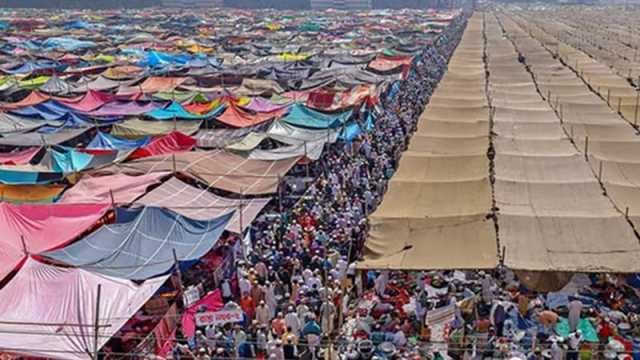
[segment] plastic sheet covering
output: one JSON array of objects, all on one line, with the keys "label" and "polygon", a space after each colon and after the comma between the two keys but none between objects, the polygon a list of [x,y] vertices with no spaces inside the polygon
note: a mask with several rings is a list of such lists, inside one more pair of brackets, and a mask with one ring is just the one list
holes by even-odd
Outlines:
[{"label": "plastic sheet covering", "polygon": [[235,211],[234,215],[226,226],[226,230],[238,233],[250,226],[252,222],[258,214],[272,198],[233,199],[222,197],[214,194],[205,189],[200,189],[190,185],[172,176],[172,178],[157,187],[135,202],[139,204],[166,208],[189,218],[200,220],[205,220]]},{"label": "plastic sheet covering", "polygon": [[[100,349],[153,295],[167,279],[167,276],[156,278],[137,285],[128,280],[104,276],[80,269],[64,268],[47,265],[29,258],[14,277],[0,292],[0,330],[3,334],[0,338],[0,348],[7,352],[21,354],[32,357],[72,360],[90,360],[96,348]],[[97,293],[98,285],[101,285],[99,313],[96,315]],[[94,325],[97,316],[100,327],[96,345]]]},{"label": "plastic sheet covering", "polygon": [[78,205],[74,204],[56,205],[14,205],[6,203],[0,203],[0,235],[3,250],[0,254],[0,279],[3,279],[25,259],[26,253],[35,254],[62,246],[75,238],[92,226],[101,218],[108,209],[108,204],[96,204]]},{"label": "plastic sheet covering", "polygon": [[205,220],[194,220],[169,210],[155,207],[145,207],[138,209],[130,209],[118,208],[116,212],[116,223],[104,226],[86,237],[62,249],[44,253],[42,255],[54,260],[102,274],[135,280],[144,280],[167,272],[175,265],[174,250],[179,261],[195,260],[205,255],[215,244],[233,215],[232,211],[216,218]]},{"label": "plastic sheet covering", "polygon": [[14,185],[0,184],[0,201],[19,204],[26,203],[52,203],[66,187],[63,185]]},{"label": "plastic sheet covering", "polygon": [[178,131],[185,134],[191,135],[199,131],[202,121],[176,122],[147,121],[138,119],[130,119],[113,125],[111,133],[112,135],[130,138],[137,138],[145,136],[156,136],[169,134],[174,131]]},{"label": "plastic sheet covering", "polygon": [[303,105],[297,104],[288,109],[288,114],[282,118],[282,121],[291,125],[315,129],[319,129],[336,128],[345,123],[350,118],[352,114],[351,110],[333,113],[325,113],[311,109]]},{"label": "plastic sheet covering", "polygon": [[192,149],[196,146],[196,140],[189,136],[177,131],[170,133],[170,134],[153,139],[147,144],[141,147],[130,154],[129,159],[135,159],[152,156],[173,153],[183,151],[188,151]]},{"label": "plastic sheet covering", "polygon": [[277,192],[279,180],[297,163],[298,158],[271,161],[267,161],[247,159],[229,152],[220,150],[211,151],[183,152],[170,155],[155,156],[117,164],[95,171],[104,174],[112,173],[143,174],[157,172],[175,171],[184,173],[199,179],[212,187],[241,194],[265,194]]},{"label": "plastic sheet covering", "polygon": [[97,131],[96,135],[87,146],[87,149],[110,150],[129,150],[138,148],[147,145],[151,141],[151,137],[147,136],[143,137],[139,139],[133,140],[118,137],[101,131]]},{"label": "plastic sheet covering", "polygon": [[66,190],[58,202],[67,204],[82,203],[86,204],[97,203],[109,203],[112,201],[118,204],[124,204],[129,203],[144,194],[149,186],[159,183],[161,178],[167,176],[169,172],[154,172],[149,174],[136,176],[131,176],[124,174],[120,174],[94,177],[84,174],[80,180],[70,188]]}]

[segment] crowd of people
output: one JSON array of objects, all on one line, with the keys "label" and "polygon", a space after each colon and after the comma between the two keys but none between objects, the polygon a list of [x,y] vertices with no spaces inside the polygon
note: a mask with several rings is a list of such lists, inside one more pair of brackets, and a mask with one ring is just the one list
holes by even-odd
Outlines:
[{"label": "crowd of people", "polygon": [[[251,245],[232,273],[220,286],[225,308],[242,310],[244,322],[219,326],[199,327],[193,338],[178,341],[172,354],[173,358],[218,359],[240,358],[289,359],[405,359],[444,358],[463,359],[505,358],[527,359],[640,358],[640,318],[637,314],[640,301],[633,279],[605,275],[597,276],[575,275],[568,284],[546,292],[535,292],[511,270],[500,268],[494,271],[396,272],[356,271],[355,263],[361,254],[368,229],[367,215],[376,209],[397,166],[400,156],[416,127],[418,119],[442,75],[464,29],[465,17],[460,17],[451,24],[435,43],[416,57],[407,78],[385,96],[376,108],[375,129],[364,133],[350,143],[333,144],[312,168],[313,182],[293,204],[271,209],[256,220],[250,230]],[[553,277],[541,281],[554,282]]]}]

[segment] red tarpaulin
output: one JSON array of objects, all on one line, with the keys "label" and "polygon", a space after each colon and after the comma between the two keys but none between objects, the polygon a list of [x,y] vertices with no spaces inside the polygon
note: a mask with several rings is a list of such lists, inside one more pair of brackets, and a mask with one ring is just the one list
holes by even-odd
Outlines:
[{"label": "red tarpaulin", "polygon": [[228,125],[239,128],[253,126],[281,116],[285,113],[286,109],[281,109],[269,112],[250,112],[239,107],[231,103],[222,114],[217,117],[218,120]]},{"label": "red tarpaulin", "polygon": [[0,203],[0,245],[2,249],[0,253],[0,279],[4,279],[11,272],[25,259],[26,254],[36,254],[63,246],[95,224],[109,208],[109,204],[91,204],[81,205],[77,204],[51,205],[14,205],[6,203]]},{"label": "red tarpaulin", "polygon": [[182,318],[182,322],[183,332],[186,337],[190,338],[194,336],[196,327],[195,320],[195,314],[202,306],[206,307],[206,311],[213,312],[220,310],[223,306],[221,293],[219,289],[216,289],[203,297],[198,301],[187,308]]},{"label": "red tarpaulin", "polygon": [[129,157],[129,159],[137,159],[157,155],[168,154],[185,151],[189,151],[196,146],[197,141],[191,137],[180,132],[175,131],[170,134],[153,139],[149,144],[141,148],[135,150]]}]

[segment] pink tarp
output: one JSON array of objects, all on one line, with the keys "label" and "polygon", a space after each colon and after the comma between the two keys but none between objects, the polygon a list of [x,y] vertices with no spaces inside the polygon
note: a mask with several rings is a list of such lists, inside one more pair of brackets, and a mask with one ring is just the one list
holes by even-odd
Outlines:
[{"label": "pink tarp", "polygon": [[111,194],[115,203],[120,204],[127,204],[144,194],[149,186],[159,183],[161,178],[169,174],[168,172],[156,172],[138,176],[132,176],[124,174],[119,174],[104,176],[93,177],[86,175],[81,178],[79,182],[65,192],[62,196],[58,203],[76,204],[101,203],[111,203]]},{"label": "pink tarp", "polygon": [[152,102],[146,103],[140,103],[132,101],[128,102],[117,101],[115,102],[111,102],[106,104],[97,110],[88,113],[93,116],[117,116],[140,115],[149,112],[163,106]]},{"label": "pink tarp", "polygon": [[7,203],[0,203],[0,261],[0,280],[4,278],[15,269],[26,256],[24,246],[29,254],[36,254],[63,246],[96,223],[110,207],[106,204],[69,204],[15,205]]},{"label": "pink tarp", "polygon": [[220,290],[216,289],[203,297],[198,301],[187,308],[182,318],[182,322],[183,332],[185,336],[189,338],[195,335],[195,330],[196,326],[195,321],[195,315],[198,309],[202,307],[202,306],[206,307],[207,311],[216,311],[220,310],[223,306],[221,294]]},{"label": "pink tarp", "polygon": [[64,105],[78,111],[89,112],[97,109],[107,103],[114,100],[114,96],[108,93],[101,92],[93,90],[89,90],[79,101],[70,101],[60,100]]},{"label": "pink tarp", "polygon": [[39,153],[42,147],[33,147],[22,150],[13,152],[4,153],[0,153],[0,164],[7,165],[23,165],[29,163],[34,156]]},{"label": "pink tarp", "polygon": [[170,134],[158,137],[154,139],[148,144],[134,151],[129,157],[129,159],[137,159],[156,155],[169,154],[184,151],[189,151],[195,147],[197,143],[195,139],[178,131],[175,131]]},{"label": "pink tarp", "polygon": [[4,352],[21,354],[29,356],[72,360],[91,359],[91,353],[95,348],[95,323],[98,284],[101,284],[100,308],[98,320],[101,327],[98,333],[98,348],[102,347],[126,322],[136,312],[141,308],[166,280],[168,276],[151,279],[141,285],[137,285],[130,281],[96,274],[81,269],[50,266],[28,258],[24,265],[16,275],[0,292],[0,348]]},{"label": "pink tarp", "polygon": [[267,99],[259,97],[253,97],[247,105],[243,106],[243,108],[251,110],[257,112],[271,112],[280,110],[289,106],[293,102],[289,102],[284,104],[280,104],[274,103]]}]

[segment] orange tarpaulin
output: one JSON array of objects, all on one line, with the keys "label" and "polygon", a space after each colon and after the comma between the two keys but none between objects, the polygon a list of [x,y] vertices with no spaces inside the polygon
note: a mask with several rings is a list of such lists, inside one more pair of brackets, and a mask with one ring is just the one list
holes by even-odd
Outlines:
[{"label": "orange tarpaulin", "polygon": [[21,100],[15,103],[8,103],[0,105],[0,108],[9,109],[9,110],[14,109],[36,105],[44,102],[52,98],[52,97],[46,94],[42,93],[38,91],[32,91],[28,96]]},{"label": "orange tarpaulin", "polygon": [[0,184],[0,201],[15,203],[44,203],[51,202],[64,190],[65,186],[63,185],[16,185]]},{"label": "orange tarpaulin", "polygon": [[286,110],[285,109],[281,109],[269,112],[253,112],[242,109],[244,108],[239,107],[232,103],[227,108],[224,113],[217,117],[218,120],[228,125],[241,128],[243,127],[247,127],[262,123],[274,118],[282,116]]}]

